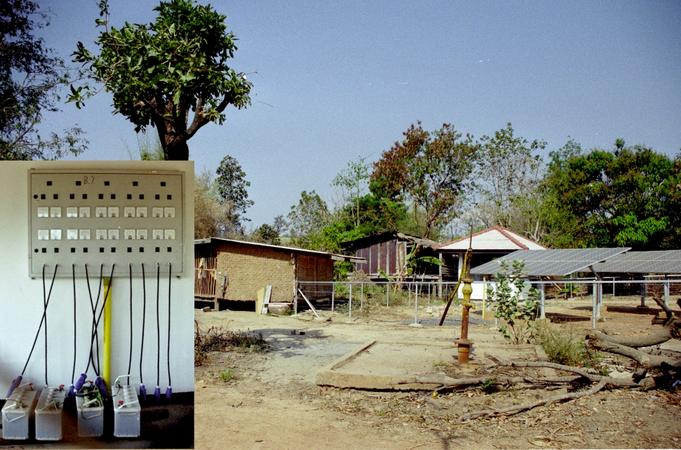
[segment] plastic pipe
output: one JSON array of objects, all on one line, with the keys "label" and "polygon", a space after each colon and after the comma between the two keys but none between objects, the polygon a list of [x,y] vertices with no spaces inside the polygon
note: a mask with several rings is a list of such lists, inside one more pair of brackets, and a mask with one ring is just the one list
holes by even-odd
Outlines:
[{"label": "plastic pipe", "polygon": [[112,314],[112,303],[111,299],[112,295],[112,279],[107,277],[103,279],[103,286],[106,297],[104,301],[103,322],[104,320],[103,329],[103,362],[102,377],[106,385],[111,385],[111,345],[112,341],[111,336]]}]

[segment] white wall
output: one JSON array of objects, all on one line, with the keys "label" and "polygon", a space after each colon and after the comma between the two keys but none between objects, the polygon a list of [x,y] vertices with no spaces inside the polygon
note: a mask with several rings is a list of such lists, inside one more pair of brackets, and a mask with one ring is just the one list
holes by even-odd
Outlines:
[{"label": "white wall", "polygon": [[[28,162],[0,162],[0,331],[0,396],[4,398],[11,380],[21,373],[42,315],[43,301],[42,279],[29,279],[28,182],[28,169],[88,169],[179,170],[185,173],[184,193],[183,254],[184,276],[172,279],[171,330],[171,353],[170,357],[173,392],[188,392],[194,390],[193,341],[193,182],[194,171],[193,162],[117,161],[60,161],[56,162],[32,161]],[[73,360],[73,289],[70,277],[56,279],[48,311],[48,383],[70,385]],[[112,346],[111,377],[127,373],[129,349],[129,284],[127,278],[114,278],[112,286]],[[146,329],[144,343],[143,377],[148,392],[152,392],[156,383],[156,279],[154,270],[146,278],[147,290]],[[77,344],[76,377],[85,370],[88,358],[91,312],[85,279],[77,277]],[[133,348],[132,371],[136,384],[139,370],[142,305],[141,278],[135,277],[133,281]],[[160,385],[163,392],[168,384],[166,362],[168,281],[167,276],[162,276],[160,286],[160,322],[161,332]],[[24,378],[40,386],[44,385],[44,357],[43,334],[42,330]],[[99,270],[91,279],[95,296]],[[94,372],[91,367],[87,377],[94,379]]]}]

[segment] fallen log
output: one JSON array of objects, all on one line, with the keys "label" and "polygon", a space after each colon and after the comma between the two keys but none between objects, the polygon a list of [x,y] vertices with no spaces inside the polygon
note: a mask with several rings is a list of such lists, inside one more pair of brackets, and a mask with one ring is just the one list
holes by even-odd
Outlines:
[{"label": "fallen log", "polygon": [[638,384],[629,380],[590,373],[586,370],[582,368],[543,361],[510,361],[504,364],[506,365],[516,367],[533,367],[548,368],[565,371],[577,374],[586,379],[593,382],[599,382],[604,380],[607,384],[616,387],[638,387]]},{"label": "fallen log", "polygon": [[581,376],[543,377],[517,376],[513,377],[507,376],[484,376],[480,377],[461,378],[439,377],[417,377],[402,381],[397,384],[411,384],[415,383],[441,385],[436,390],[440,391],[450,389],[464,388],[486,384],[502,386],[521,384],[526,384],[544,387],[548,385],[573,383],[581,379]]},{"label": "fallen log", "polygon": [[587,337],[587,344],[592,348],[601,351],[618,354],[629,358],[635,361],[640,365],[649,369],[665,367],[681,368],[681,359],[667,357],[655,355],[627,346],[600,340],[597,335],[590,333]]},{"label": "fallen log", "polygon": [[614,336],[606,334],[597,330],[592,331],[590,334],[597,338],[598,340],[635,348],[646,347],[663,344],[673,338],[668,328],[664,328],[644,336]]}]

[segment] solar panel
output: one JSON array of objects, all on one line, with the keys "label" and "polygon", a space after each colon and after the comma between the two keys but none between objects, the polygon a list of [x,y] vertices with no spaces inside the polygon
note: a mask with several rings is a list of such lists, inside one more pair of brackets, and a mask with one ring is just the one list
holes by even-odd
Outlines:
[{"label": "solar panel", "polygon": [[626,252],[630,248],[625,247],[621,248],[604,248],[570,249],[526,250],[519,250],[472,269],[470,274],[477,275],[492,275],[501,271],[500,262],[505,261],[521,260],[524,264],[523,272],[528,276],[566,276],[577,272],[581,272],[598,263],[609,259],[619,254]]},{"label": "solar panel", "polygon": [[594,270],[601,273],[664,274],[681,274],[681,250],[669,250],[665,251],[642,251],[630,252],[618,255],[604,262],[598,264],[594,266]]}]

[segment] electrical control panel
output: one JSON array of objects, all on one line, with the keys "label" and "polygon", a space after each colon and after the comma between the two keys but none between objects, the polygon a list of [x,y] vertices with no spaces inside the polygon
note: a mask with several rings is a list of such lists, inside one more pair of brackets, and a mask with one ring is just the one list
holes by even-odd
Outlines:
[{"label": "electrical control panel", "polygon": [[41,277],[44,265],[50,266],[49,275],[57,263],[60,268],[56,276],[71,276],[73,264],[78,276],[84,276],[86,263],[90,276],[99,276],[100,265],[104,263],[104,275],[109,276],[112,264],[116,264],[113,276],[128,276],[130,263],[134,275],[140,275],[143,263],[146,274],[155,273],[158,265],[162,273],[168,273],[170,266],[173,275],[183,275],[183,218],[184,214],[183,173],[174,171],[86,170],[43,170],[31,169],[29,173],[29,229],[30,277]]}]

